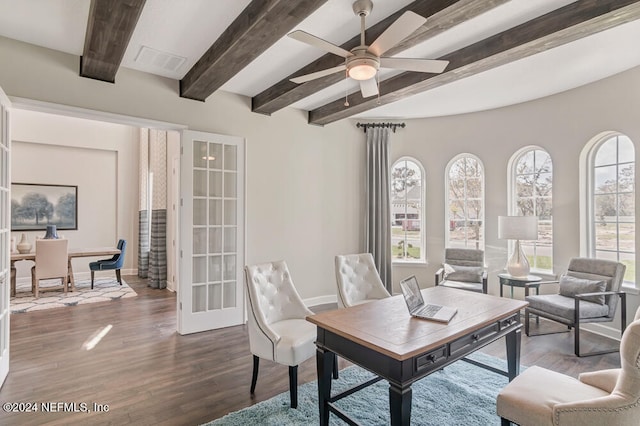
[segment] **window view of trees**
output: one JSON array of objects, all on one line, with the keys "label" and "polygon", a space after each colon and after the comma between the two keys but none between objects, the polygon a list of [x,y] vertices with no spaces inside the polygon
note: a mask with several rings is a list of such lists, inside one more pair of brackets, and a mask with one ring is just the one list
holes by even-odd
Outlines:
[{"label": "window view of trees", "polygon": [[424,258],[422,227],[423,207],[423,177],[420,165],[413,160],[407,159],[401,159],[392,166],[390,184],[391,190],[392,254],[393,260],[418,260]]},{"label": "window view of trees", "polygon": [[467,155],[455,160],[450,166],[448,174],[448,196],[449,212],[448,225],[448,247],[484,249],[484,226],[483,222],[484,212],[484,175],[483,168],[479,160]]},{"label": "window view of trees", "polygon": [[512,214],[523,216],[538,216],[538,241],[521,241],[523,249],[533,269],[551,272],[553,268],[552,253],[553,238],[552,223],[552,208],[553,170],[551,157],[546,151],[539,149],[532,149],[522,153],[516,160],[513,172],[515,196]]},{"label": "window view of trees", "polygon": [[596,148],[596,152],[593,164],[593,215],[592,219],[594,256],[598,258],[615,260],[624,263],[627,267],[625,277],[626,281],[635,282],[635,161],[634,145],[628,137],[620,135],[609,138]]}]

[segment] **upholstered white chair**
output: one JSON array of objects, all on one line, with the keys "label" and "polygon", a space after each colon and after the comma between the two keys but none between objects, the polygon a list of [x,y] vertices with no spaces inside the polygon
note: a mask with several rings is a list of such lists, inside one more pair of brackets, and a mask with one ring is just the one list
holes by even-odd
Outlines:
[{"label": "upholstered white chair", "polygon": [[68,253],[68,240],[64,239],[36,239],[35,246],[35,265],[31,268],[32,280],[32,288],[35,298],[39,298],[40,286],[40,281],[47,279],[61,279],[61,286],[47,287],[47,290],[57,290],[61,289],[66,293],[67,291],[69,278]]},{"label": "upholstered white chair", "polygon": [[373,257],[370,253],[361,253],[363,254],[341,255],[335,256],[335,269],[338,292],[337,296],[338,307],[343,308],[357,305],[388,297],[391,295],[384,286],[379,275],[374,262]]},{"label": "upholstered white chair", "polygon": [[260,358],[266,359],[289,366],[290,401],[292,409],[297,407],[297,369],[299,364],[315,355],[316,326],[304,319],[314,313],[305,306],[295,288],[285,261],[276,261],[245,267],[245,280],[248,297],[248,323],[250,350],[253,355],[253,370],[251,388],[251,394],[255,393]]},{"label": "upholstered white chair", "polygon": [[447,248],[445,251],[445,257],[443,265],[435,274],[435,286],[439,285],[454,288],[482,293],[486,294],[488,292],[487,273],[484,267],[484,251],[477,249],[455,248]]},{"label": "upholstered white chair", "polygon": [[502,419],[502,426],[509,425],[513,422],[522,426],[600,426],[604,425],[633,426],[640,424],[640,309],[637,310],[634,321],[624,331],[620,345],[621,368],[580,374],[578,379],[534,366],[527,369],[501,390],[497,398],[497,413]]}]

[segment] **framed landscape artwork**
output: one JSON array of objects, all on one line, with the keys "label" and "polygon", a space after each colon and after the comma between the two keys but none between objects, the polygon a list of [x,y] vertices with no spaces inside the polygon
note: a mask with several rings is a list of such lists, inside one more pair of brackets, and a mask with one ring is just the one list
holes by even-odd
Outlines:
[{"label": "framed landscape artwork", "polygon": [[57,230],[77,230],[78,221],[77,214],[77,186],[21,183],[11,183],[11,231],[22,231],[45,230],[47,225],[56,225]]}]

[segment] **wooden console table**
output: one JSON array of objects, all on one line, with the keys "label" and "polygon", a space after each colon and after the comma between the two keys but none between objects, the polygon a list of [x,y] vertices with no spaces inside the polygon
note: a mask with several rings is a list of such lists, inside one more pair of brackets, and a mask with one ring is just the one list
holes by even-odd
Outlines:
[{"label": "wooden console table", "polygon": [[[456,307],[459,312],[446,324],[410,317],[402,296],[396,296],[344,309],[329,311],[307,317],[309,321],[317,326],[317,365],[320,425],[328,425],[330,411],[349,424],[355,424],[334,402],[378,380],[374,380],[331,397],[331,386],[333,366],[337,355],[363,367],[389,382],[389,396],[391,420],[391,425],[409,425],[411,417],[412,383],[460,359],[505,375],[511,380],[519,374],[521,330],[520,311],[529,303],[520,301],[439,286],[422,290],[426,302]],[[503,336],[506,340],[508,372],[499,370],[464,357]]]},{"label": "wooden console table", "polygon": [[[101,248],[69,248],[68,253],[69,283],[72,291],[75,291],[75,283],[72,266],[72,259],[78,257],[87,257],[110,256],[120,253],[119,249],[107,247]],[[11,253],[10,261],[11,273],[11,296],[14,297],[16,292],[16,273],[15,262],[20,261],[35,261],[35,250],[32,252],[23,254],[21,253]]]}]

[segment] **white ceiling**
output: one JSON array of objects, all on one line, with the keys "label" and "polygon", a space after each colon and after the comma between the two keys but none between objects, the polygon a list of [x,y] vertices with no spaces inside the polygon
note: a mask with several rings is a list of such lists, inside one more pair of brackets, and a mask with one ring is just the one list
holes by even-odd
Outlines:
[{"label": "white ceiling", "polygon": [[[364,118],[414,118],[458,114],[506,106],[554,94],[592,82],[640,65],[640,49],[636,46],[640,36],[640,21],[634,21],[571,43],[423,93],[389,105],[382,106],[358,115]],[[198,59],[251,0],[147,0],[146,4],[123,60],[122,66],[175,79],[181,79]],[[0,35],[22,41],[80,56],[82,52],[90,1],[86,0],[0,0]],[[505,4],[436,36],[420,45],[401,53],[399,57],[435,58],[573,2],[573,0],[511,0]],[[254,96],[325,53],[289,38],[285,36],[223,86],[222,90],[249,96]],[[351,0],[328,0],[322,7],[296,27],[339,45],[359,32],[359,20],[351,10]],[[346,91],[357,91],[357,85],[346,80],[295,103],[292,107],[309,110],[344,96]],[[134,61],[143,46],[184,58],[184,63],[175,71],[144,65]],[[374,0],[374,9],[367,19],[368,27],[409,3],[413,0]],[[381,80],[395,73],[382,70]]]}]

